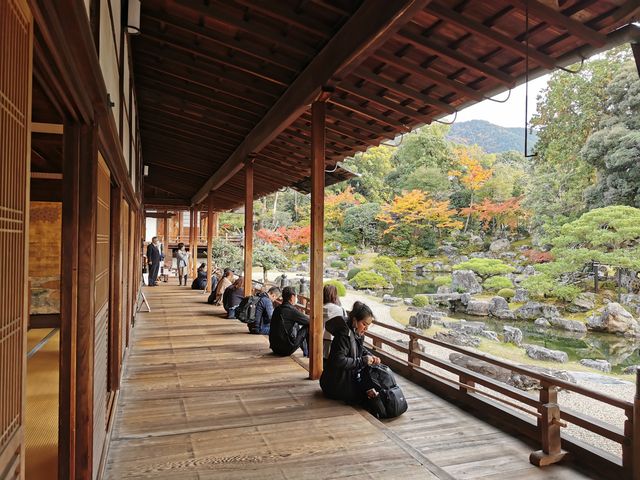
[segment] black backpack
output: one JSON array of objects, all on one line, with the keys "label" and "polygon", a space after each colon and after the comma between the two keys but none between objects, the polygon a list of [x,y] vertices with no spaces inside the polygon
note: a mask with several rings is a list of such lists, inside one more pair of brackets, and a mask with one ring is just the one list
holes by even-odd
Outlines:
[{"label": "black backpack", "polygon": [[390,369],[385,365],[372,365],[365,368],[361,374],[361,387],[365,393],[373,387],[378,393],[377,397],[371,398],[365,395],[365,406],[369,412],[378,418],[394,418],[404,413],[408,407],[405,396],[399,386],[396,384],[395,379]]},{"label": "black backpack", "polygon": [[255,322],[256,310],[257,305],[260,300],[260,296],[248,296],[244,297],[236,309],[235,314],[235,318],[239,320],[243,323],[250,323]]}]

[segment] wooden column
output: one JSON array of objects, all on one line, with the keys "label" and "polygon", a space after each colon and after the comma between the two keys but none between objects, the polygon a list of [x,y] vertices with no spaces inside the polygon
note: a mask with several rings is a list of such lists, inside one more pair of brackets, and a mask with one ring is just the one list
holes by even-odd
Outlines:
[{"label": "wooden column", "polygon": [[110,353],[109,357],[110,363],[108,373],[108,391],[115,392],[119,387],[121,358],[120,353],[122,349],[121,345],[122,339],[121,325],[122,311],[122,286],[123,282],[122,271],[122,253],[123,249],[122,240],[122,195],[120,187],[112,185],[110,204],[110,264],[109,268],[110,272],[109,315],[109,347]]},{"label": "wooden column", "polygon": [[194,242],[193,238],[194,226],[194,209],[192,206],[189,211],[189,233],[188,237],[189,241],[189,248],[191,263],[188,269],[190,277],[194,277],[193,276],[195,262],[195,258],[193,254],[194,250],[193,251]]},{"label": "wooden column", "polygon": [[193,260],[193,278],[197,278],[197,271],[199,263],[197,258],[198,252],[198,243],[200,231],[199,232],[200,218],[200,211],[195,206],[193,213],[193,226],[194,224],[193,233],[193,252],[192,256]]},{"label": "wooden column", "polygon": [[163,247],[165,258],[170,258],[170,255],[168,254],[169,236],[169,228],[170,218],[166,216],[168,213],[165,209],[164,213],[165,213],[164,223],[163,240]]},{"label": "wooden column", "polygon": [[206,291],[211,293],[211,278],[213,271],[212,251],[214,231],[214,218],[213,208],[214,202],[212,193],[210,193],[208,198],[207,207],[207,282]]},{"label": "wooden column", "polygon": [[254,195],[253,158],[248,158],[245,163],[245,204],[244,243],[244,289],[245,295],[252,295],[252,274],[253,252],[253,199]]},{"label": "wooden column", "polygon": [[310,287],[310,299],[311,303],[310,316],[309,367],[309,379],[320,379],[322,369],[323,306],[322,300],[323,280],[323,258],[324,224],[325,150],[325,134],[326,106],[323,100],[317,100],[312,103],[311,148],[311,238],[310,252],[311,256]]},{"label": "wooden column", "polygon": [[93,456],[93,423],[95,292],[96,224],[97,208],[97,171],[98,167],[97,128],[93,126],[81,126],[68,123],[65,127],[64,142],[62,240],[60,361],[59,450],[59,478],[92,478]]},{"label": "wooden column", "polygon": [[530,463],[540,467],[556,463],[564,458],[567,453],[561,450],[560,416],[560,410],[557,400],[557,387],[544,381],[541,382],[540,399],[541,404],[540,411],[542,416],[538,421],[538,426],[540,430],[542,450],[530,453]]},{"label": "wooden column", "polygon": [[184,240],[182,239],[183,231],[182,233],[183,225],[183,211],[179,211],[178,214],[178,242],[183,242],[184,244]]}]

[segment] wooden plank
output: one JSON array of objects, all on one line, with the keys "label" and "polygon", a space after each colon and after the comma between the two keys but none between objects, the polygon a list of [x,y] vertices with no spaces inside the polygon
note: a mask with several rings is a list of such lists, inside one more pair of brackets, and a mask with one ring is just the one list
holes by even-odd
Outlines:
[{"label": "wooden plank", "polygon": [[36,133],[54,134],[63,135],[64,131],[63,125],[59,124],[43,123],[32,122],[31,132]]},{"label": "wooden plank", "polygon": [[248,158],[245,162],[244,171],[245,186],[244,231],[244,292],[252,292],[252,287],[253,248],[253,211],[254,189],[254,179],[253,170],[254,158]]},{"label": "wooden plank", "polygon": [[311,300],[309,360],[309,378],[315,380],[319,379],[322,372],[323,353],[323,293],[324,263],[323,259],[324,231],[325,144],[326,103],[322,99],[312,102],[311,149],[311,240],[310,249],[311,257],[310,286]]},{"label": "wooden plank", "polygon": [[430,0],[397,0],[393,2],[381,2],[366,0],[356,12],[334,36],[322,50],[290,85],[286,91],[215,174],[204,184],[192,198],[192,203],[197,204],[205,198],[209,191],[217,189],[242,168],[242,163],[249,154],[258,152],[279,134],[298,117],[317,94],[322,86],[345,77],[366,59],[366,55],[380,46],[427,4]]}]

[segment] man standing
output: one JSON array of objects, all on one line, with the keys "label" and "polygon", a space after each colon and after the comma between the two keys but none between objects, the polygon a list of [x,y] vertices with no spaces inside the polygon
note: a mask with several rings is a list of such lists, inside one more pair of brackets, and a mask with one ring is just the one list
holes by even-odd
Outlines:
[{"label": "man standing", "polygon": [[157,278],[159,271],[161,258],[160,245],[158,239],[155,235],[152,239],[152,243],[149,244],[147,248],[147,260],[149,267],[148,286],[157,286]]},{"label": "man standing", "polygon": [[296,290],[292,287],[285,287],[282,291],[282,304],[274,310],[271,320],[271,326],[269,334],[270,347],[276,355],[287,356],[292,354],[297,348],[301,348],[305,357],[308,357],[308,345],[309,317],[301,312],[294,306],[296,303]]}]

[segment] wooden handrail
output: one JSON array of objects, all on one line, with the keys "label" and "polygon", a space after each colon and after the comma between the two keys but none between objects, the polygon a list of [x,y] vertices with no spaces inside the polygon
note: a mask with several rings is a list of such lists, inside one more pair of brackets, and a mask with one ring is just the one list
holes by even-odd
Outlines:
[{"label": "wooden handrail", "polygon": [[[587,430],[622,445],[622,464],[625,477],[635,480],[640,480],[640,460],[635,458],[635,454],[640,448],[640,383],[637,385],[637,395],[634,403],[629,402],[520,366],[425,336],[421,334],[375,320],[374,324],[382,328],[408,336],[408,345],[370,331],[366,331],[366,336],[372,340],[374,351],[383,351],[383,345],[387,345],[397,351],[407,355],[407,361],[387,351],[383,353],[407,366],[413,373],[441,379],[453,387],[457,386],[463,395],[483,395],[501,402],[511,408],[519,409],[533,415],[533,413],[509,401],[479,390],[475,387],[476,383],[516,401],[537,408],[537,427],[542,449],[531,454],[530,461],[535,464],[541,466],[556,462],[562,459],[566,453],[561,449],[562,439],[560,428],[567,422]],[[445,348],[511,371],[522,374],[540,381],[541,387],[538,398],[478,373],[420,351],[418,340]],[[557,391],[559,387],[608,404],[621,409],[625,412],[626,420],[624,430],[585,414],[566,408],[561,409],[557,401]],[[446,378],[428,370],[419,363],[422,361],[458,376],[458,380]],[[600,456],[603,460],[610,461],[610,459]],[[640,382],[640,368],[637,375]]]}]

